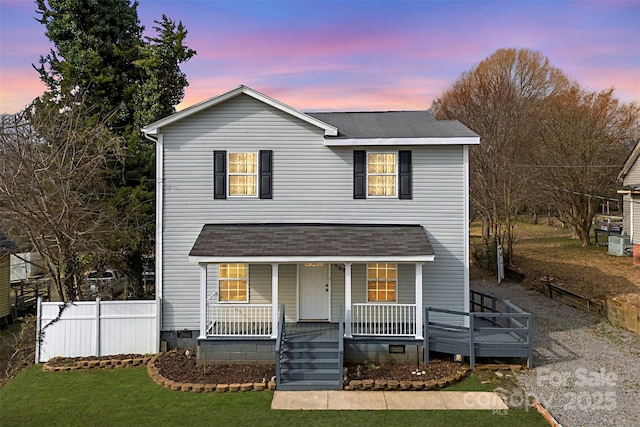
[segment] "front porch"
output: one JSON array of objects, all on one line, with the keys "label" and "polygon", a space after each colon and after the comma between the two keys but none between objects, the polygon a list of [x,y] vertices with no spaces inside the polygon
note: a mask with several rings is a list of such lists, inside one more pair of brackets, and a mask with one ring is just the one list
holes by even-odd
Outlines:
[{"label": "front porch", "polygon": [[[421,340],[422,336],[421,320],[418,314],[422,311],[421,304],[362,304],[352,304],[350,309],[343,310],[347,313],[345,320],[345,337],[406,337]],[[210,295],[207,299],[205,323],[205,335],[198,338],[203,339],[234,337],[276,338],[275,332],[279,324],[273,322],[274,313],[277,316],[272,304],[220,304],[213,301]],[[304,322],[288,322],[286,327],[296,327],[296,325],[304,325]]]},{"label": "front porch", "polygon": [[[210,224],[204,226],[190,253],[190,260],[200,265],[200,339],[234,337],[277,338],[279,305],[287,307],[286,323],[305,321],[336,323],[339,310],[344,313],[344,336],[397,336],[422,339],[423,264],[434,261],[435,255],[423,227],[419,225],[316,224]],[[459,293],[460,303],[464,300],[464,284],[452,293]]]}]

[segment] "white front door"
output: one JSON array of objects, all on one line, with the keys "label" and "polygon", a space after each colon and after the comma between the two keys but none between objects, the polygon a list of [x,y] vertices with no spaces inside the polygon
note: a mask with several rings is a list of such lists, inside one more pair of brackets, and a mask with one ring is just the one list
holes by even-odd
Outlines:
[{"label": "white front door", "polygon": [[318,320],[325,321],[329,320],[330,306],[330,295],[328,269],[328,265],[320,263],[313,263],[313,265],[299,265],[299,316],[300,320]]}]

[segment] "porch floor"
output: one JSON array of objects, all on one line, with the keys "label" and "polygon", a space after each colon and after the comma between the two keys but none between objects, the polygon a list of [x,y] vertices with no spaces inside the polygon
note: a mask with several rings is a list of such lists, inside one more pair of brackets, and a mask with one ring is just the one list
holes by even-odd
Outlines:
[{"label": "porch floor", "polygon": [[286,336],[288,341],[293,342],[338,342],[338,324],[334,323],[318,322],[298,322],[294,323],[286,323]]}]

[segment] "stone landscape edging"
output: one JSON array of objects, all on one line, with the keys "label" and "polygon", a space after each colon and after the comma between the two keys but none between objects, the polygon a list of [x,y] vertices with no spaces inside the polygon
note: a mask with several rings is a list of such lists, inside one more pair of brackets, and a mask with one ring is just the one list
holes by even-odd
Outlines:
[{"label": "stone landscape edging", "polygon": [[[155,365],[155,360],[164,353],[159,353],[152,355],[139,358],[127,359],[78,360],[75,366],[51,366],[48,361],[43,366],[43,372],[71,371],[89,369],[108,369],[132,367],[137,367],[146,364],[148,374],[155,383],[163,387],[176,391],[192,392],[196,393],[205,392],[235,392],[276,390],[276,382],[271,380],[267,383],[249,383],[217,384],[185,383],[171,380],[163,376]],[[396,390],[407,391],[428,391],[437,390],[461,380],[470,372],[469,368],[462,366],[454,374],[438,380],[416,381],[375,380],[369,379],[348,381],[342,388],[346,391],[364,390],[371,391],[392,391]]]},{"label": "stone landscape edging", "polygon": [[76,361],[76,365],[70,366],[53,366],[49,363],[57,359],[55,358],[51,359],[43,365],[43,371],[46,372],[71,371],[89,369],[110,369],[142,366],[149,363],[153,356],[145,356],[143,357],[128,359],[104,359],[94,360],[80,359]]},{"label": "stone landscape edging", "polygon": [[[147,365],[147,371],[153,381],[160,386],[176,391],[192,392],[196,393],[205,392],[216,392],[218,393],[229,392],[262,391],[267,390],[276,391],[276,382],[272,380],[267,383],[260,382],[258,383],[210,384],[177,382],[166,378],[161,374],[155,365],[155,360],[164,353],[156,353],[149,361]],[[439,380],[417,381],[355,380],[350,380],[343,388],[344,391],[355,390],[385,391],[398,390],[409,390],[418,391],[437,390],[460,380],[467,376],[470,370],[466,367],[461,367],[452,375]]]}]

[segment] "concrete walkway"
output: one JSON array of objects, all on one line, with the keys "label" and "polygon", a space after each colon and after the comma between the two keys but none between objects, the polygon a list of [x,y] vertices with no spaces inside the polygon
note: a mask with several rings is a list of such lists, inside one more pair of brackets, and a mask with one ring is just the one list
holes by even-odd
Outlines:
[{"label": "concrete walkway", "polygon": [[503,410],[508,408],[502,399],[494,392],[433,391],[432,391],[275,391],[270,409],[285,410]]}]

